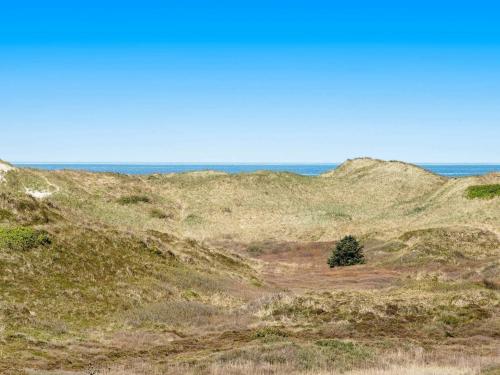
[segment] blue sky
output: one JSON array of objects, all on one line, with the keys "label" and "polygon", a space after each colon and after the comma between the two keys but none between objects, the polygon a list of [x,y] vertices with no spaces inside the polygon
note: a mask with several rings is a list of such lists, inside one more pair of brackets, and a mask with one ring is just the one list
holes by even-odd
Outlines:
[{"label": "blue sky", "polygon": [[500,162],[500,6],[491,1],[459,2],[345,1],[142,1],[138,2],[56,1],[15,1],[0,3],[0,158],[13,161],[223,162],[336,162],[361,155],[418,162]]}]

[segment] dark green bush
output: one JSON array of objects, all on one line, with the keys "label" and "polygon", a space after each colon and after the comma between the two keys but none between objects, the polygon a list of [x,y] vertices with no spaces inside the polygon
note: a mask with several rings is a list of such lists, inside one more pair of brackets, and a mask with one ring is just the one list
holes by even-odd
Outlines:
[{"label": "dark green bush", "polygon": [[124,196],[118,199],[117,202],[124,205],[130,204],[147,203],[151,203],[151,199],[147,196],[143,195],[130,195],[128,196]]},{"label": "dark green bush", "polygon": [[16,227],[12,228],[0,228],[0,248],[6,248],[12,250],[17,250],[22,251],[31,249],[36,247],[50,244],[51,240],[46,232],[41,231],[28,227]]},{"label": "dark green bush", "polygon": [[364,263],[363,247],[359,243],[355,237],[350,235],[344,237],[337,243],[335,248],[332,253],[327,262],[331,268],[336,267],[343,266],[347,266]]},{"label": "dark green bush", "polygon": [[485,199],[491,199],[496,196],[500,196],[500,184],[492,184],[488,185],[477,185],[469,186],[466,191],[467,198],[472,199],[476,198]]}]

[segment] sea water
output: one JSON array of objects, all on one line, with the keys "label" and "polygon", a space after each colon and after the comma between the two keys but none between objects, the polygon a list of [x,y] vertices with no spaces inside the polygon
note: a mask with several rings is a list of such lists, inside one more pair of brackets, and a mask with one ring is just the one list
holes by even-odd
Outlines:
[{"label": "sea water", "polygon": [[[263,170],[277,172],[290,172],[302,175],[315,176],[334,169],[340,164],[336,163],[312,164],[253,164],[195,163],[191,164],[185,163],[97,163],[13,163],[19,167],[25,167],[50,170],[58,170],[65,169],[80,170],[96,172],[109,172],[129,174],[177,173],[196,171],[213,170],[234,174],[235,173],[249,173]],[[500,172],[500,164],[416,164],[432,172],[448,177],[459,177],[477,175],[481,175],[492,172]]]}]

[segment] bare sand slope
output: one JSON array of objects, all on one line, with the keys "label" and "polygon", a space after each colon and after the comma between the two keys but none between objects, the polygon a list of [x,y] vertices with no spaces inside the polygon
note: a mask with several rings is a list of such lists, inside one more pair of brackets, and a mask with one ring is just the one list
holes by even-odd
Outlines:
[{"label": "bare sand slope", "polygon": [[5,162],[0,159],[0,181],[1,183],[4,179],[4,177],[3,175],[7,172],[14,169],[14,167],[8,163]]}]

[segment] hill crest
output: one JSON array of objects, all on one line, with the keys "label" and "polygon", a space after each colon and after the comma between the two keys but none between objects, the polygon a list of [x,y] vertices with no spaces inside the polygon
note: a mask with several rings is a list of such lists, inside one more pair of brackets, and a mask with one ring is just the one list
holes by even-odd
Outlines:
[{"label": "hill crest", "polygon": [[351,175],[355,175],[361,172],[375,171],[382,172],[400,173],[407,174],[417,174],[421,176],[433,176],[443,181],[447,180],[445,176],[440,176],[432,172],[414,164],[395,160],[388,161],[369,157],[359,157],[361,158],[348,159],[335,169],[327,172],[320,175],[320,177],[335,177]]}]

